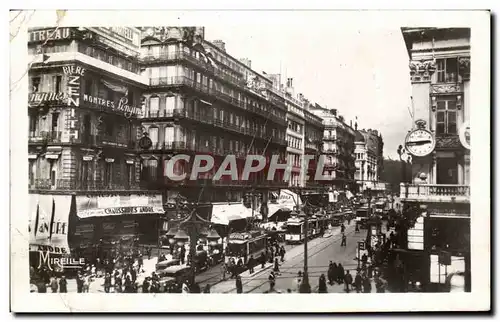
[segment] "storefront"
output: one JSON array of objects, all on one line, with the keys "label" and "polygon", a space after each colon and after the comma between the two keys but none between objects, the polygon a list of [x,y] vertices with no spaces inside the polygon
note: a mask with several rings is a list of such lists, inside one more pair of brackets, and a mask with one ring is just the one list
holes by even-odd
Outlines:
[{"label": "storefront", "polygon": [[75,248],[86,249],[98,248],[102,251],[107,248],[113,248],[117,245],[127,244],[131,247],[139,245],[157,245],[160,229],[163,223],[162,219],[164,214],[161,194],[110,194],[108,195],[96,195],[76,196],[76,216],[73,243]]}]

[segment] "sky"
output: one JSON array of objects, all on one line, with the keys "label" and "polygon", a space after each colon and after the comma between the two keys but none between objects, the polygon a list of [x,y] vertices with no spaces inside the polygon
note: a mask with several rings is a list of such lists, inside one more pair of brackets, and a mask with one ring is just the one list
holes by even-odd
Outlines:
[{"label": "sky", "polygon": [[311,101],[330,108],[336,108],[348,123],[358,117],[358,129],[376,129],[381,132],[384,140],[384,156],[397,159],[397,146],[402,144],[407,131],[411,128],[412,121],[409,113],[411,90],[408,65],[409,59],[400,29],[378,29],[370,28],[358,29],[308,28],[303,25],[283,28],[272,28],[268,26],[225,25],[205,27],[205,38],[209,40],[222,39],[226,44],[226,51],[235,58],[249,58],[252,62],[252,68],[258,72],[279,73],[281,68],[282,83],[286,82],[286,77],[293,77],[295,93],[302,93]]}]

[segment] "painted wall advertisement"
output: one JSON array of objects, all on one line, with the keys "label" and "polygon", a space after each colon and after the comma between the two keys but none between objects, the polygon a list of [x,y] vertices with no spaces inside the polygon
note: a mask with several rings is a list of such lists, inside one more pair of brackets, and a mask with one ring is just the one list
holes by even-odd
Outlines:
[{"label": "painted wall advertisement", "polygon": [[76,196],[77,216],[82,219],[93,217],[97,217],[123,215],[131,215],[163,214],[164,212],[161,194],[155,195],[147,195],[131,194],[129,195],[107,195],[85,196]]},{"label": "painted wall advertisement", "polygon": [[47,252],[57,254],[69,254],[68,235],[69,218],[71,206],[71,196],[46,195],[34,194],[29,194],[29,239],[30,251]]}]

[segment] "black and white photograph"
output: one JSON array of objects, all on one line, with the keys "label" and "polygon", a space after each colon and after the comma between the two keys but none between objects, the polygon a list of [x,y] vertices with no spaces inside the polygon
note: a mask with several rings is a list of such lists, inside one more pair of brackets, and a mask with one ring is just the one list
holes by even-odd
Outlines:
[{"label": "black and white photograph", "polygon": [[[10,45],[26,63],[11,63],[11,285],[15,311],[43,310],[40,302],[57,311],[102,311],[105,303],[133,311],[219,311],[340,312],[428,310],[488,310],[490,306],[489,109],[490,64],[489,12],[338,12],[234,11],[212,12],[134,11],[11,10]],[[189,308],[176,306],[177,301],[190,302]],[[471,145],[471,124],[476,138]]]}]

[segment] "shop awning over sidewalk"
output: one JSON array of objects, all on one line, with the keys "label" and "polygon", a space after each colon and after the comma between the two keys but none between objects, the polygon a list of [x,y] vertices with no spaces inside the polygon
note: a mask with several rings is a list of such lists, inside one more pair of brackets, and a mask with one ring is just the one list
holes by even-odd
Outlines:
[{"label": "shop awning over sidewalk", "polygon": [[[215,224],[226,225],[231,221],[236,220],[248,218],[252,218],[252,209],[246,207],[241,203],[214,203],[212,206],[212,213],[211,222]],[[254,217],[257,216],[258,212],[254,210]]]},{"label": "shop awning over sidewalk", "polygon": [[69,254],[68,235],[69,218],[71,209],[72,196],[68,195],[55,195],[29,194],[29,241],[30,251],[39,251],[62,254]]},{"label": "shop awning over sidewalk", "polygon": [[76,196],[77,216],[82,219],[84,218],[110,216],[123,215],[140,215],[163,214],[164,212],[161,194],[137,194],[115,195],[110,194],[106,196],[101,195],[97,196]]}]

